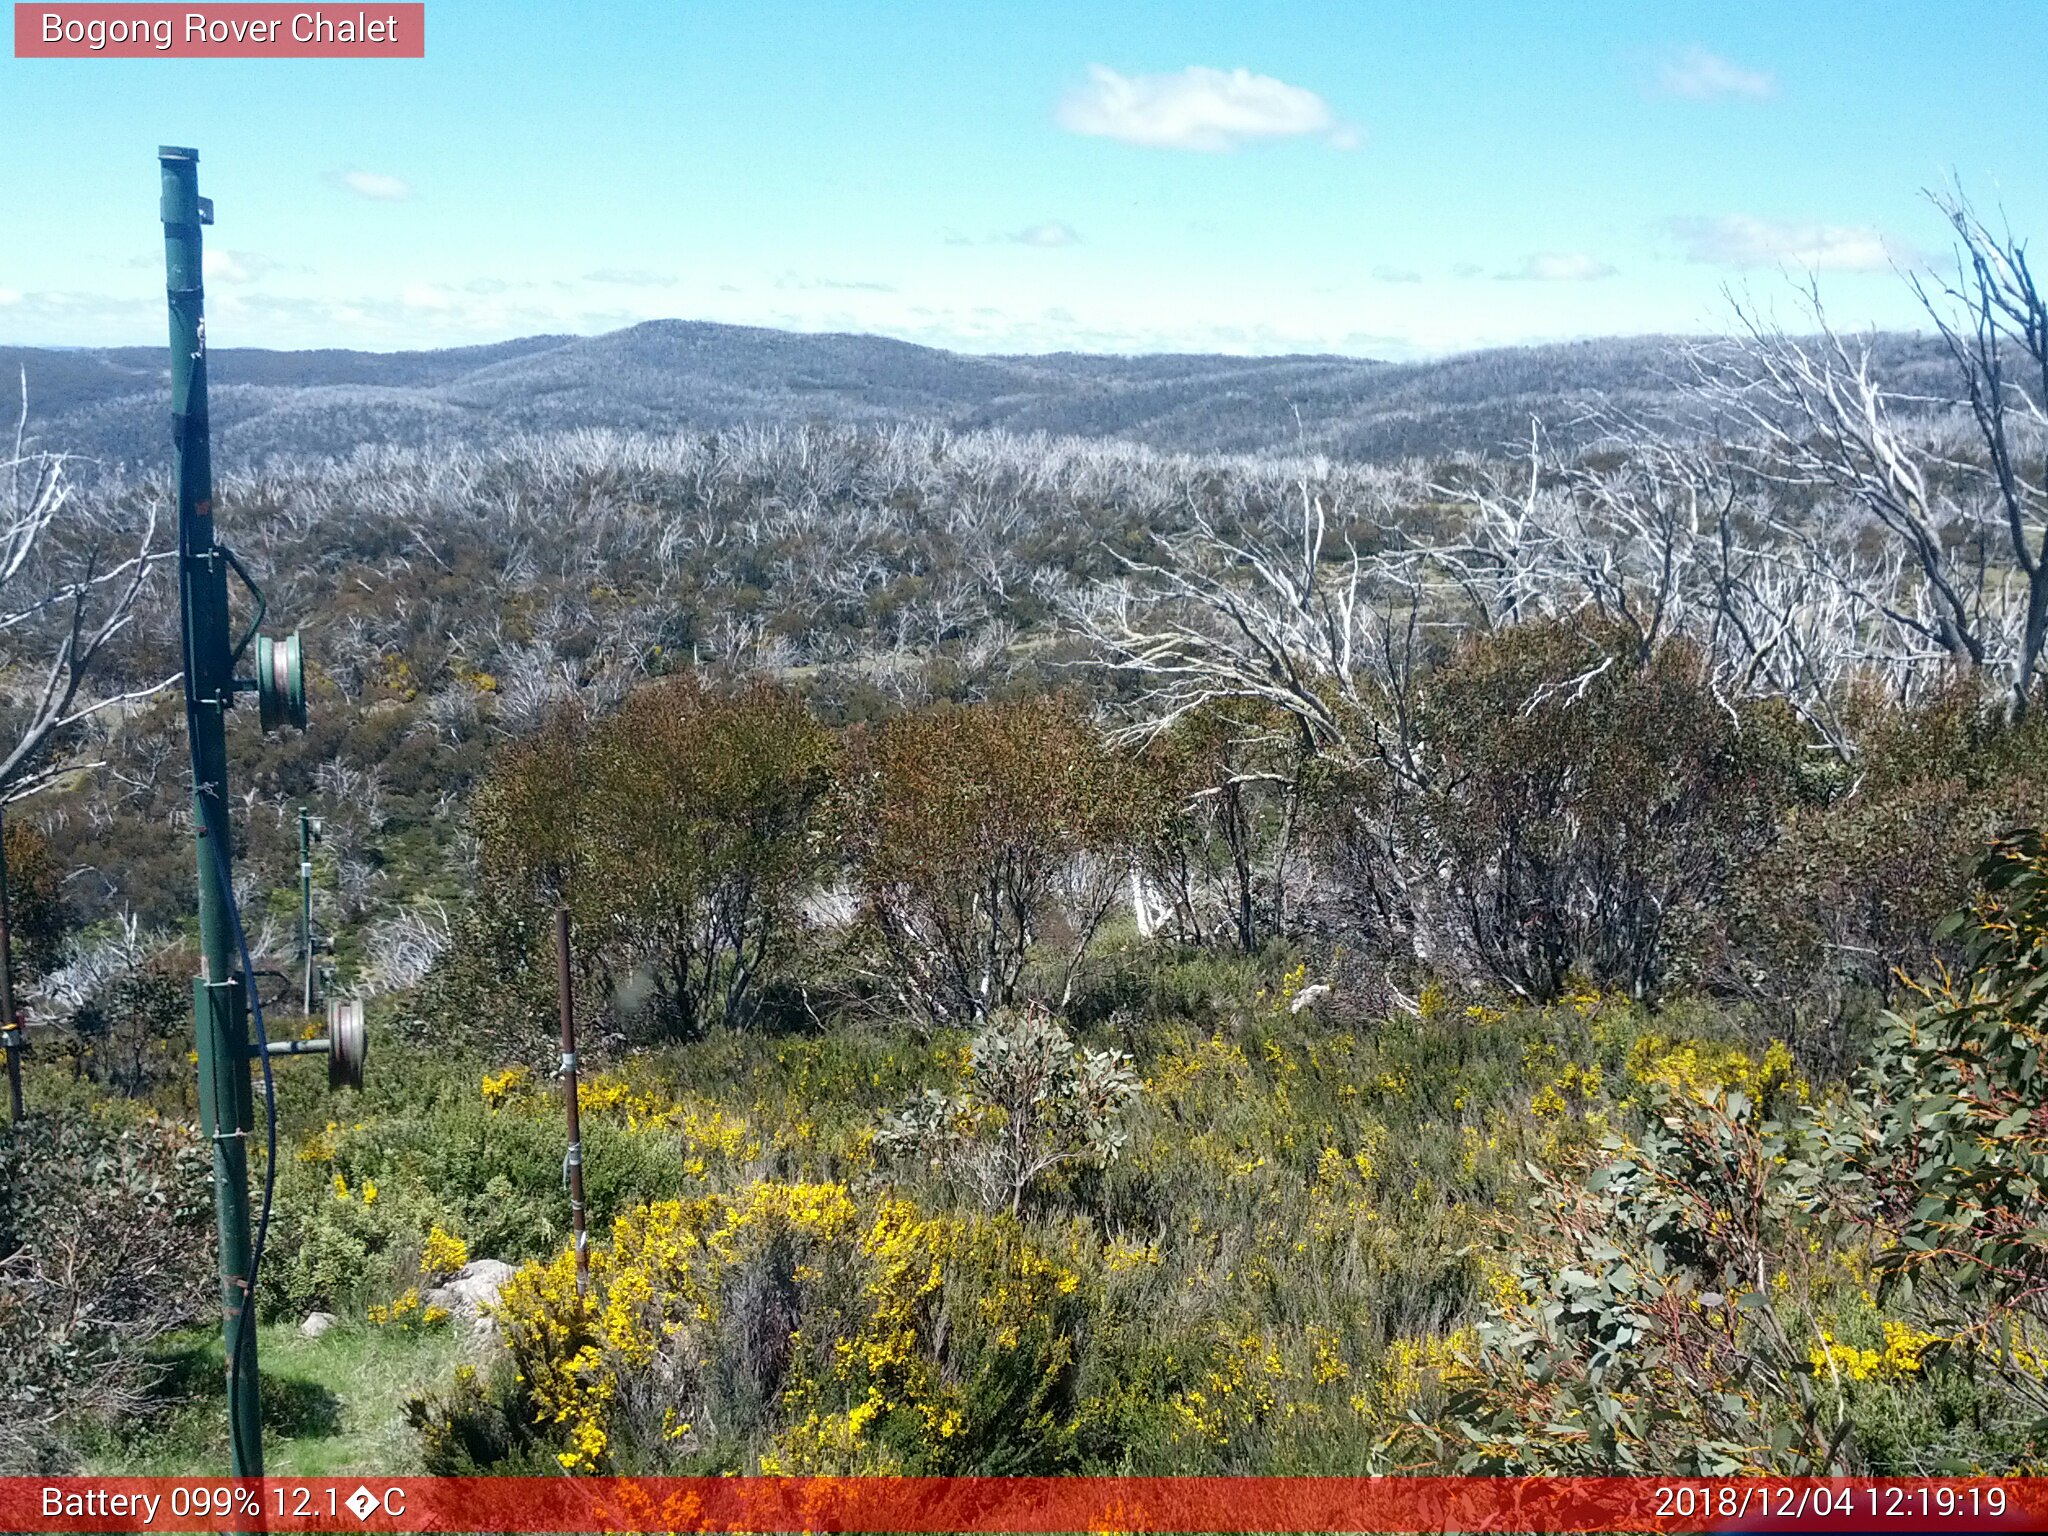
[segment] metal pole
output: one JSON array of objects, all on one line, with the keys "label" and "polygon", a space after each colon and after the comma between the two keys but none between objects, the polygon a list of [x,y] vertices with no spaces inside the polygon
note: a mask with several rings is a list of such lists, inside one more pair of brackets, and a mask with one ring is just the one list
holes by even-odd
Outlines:
[{"label": "metal pole", "polygon": [[561,1064],[568,1143],[564,1169],[570,1197],[571,1220],[579,1296],[588,1289],[588,1255],[578,1097],[578,1077],[572,989],[569,909],[565,904],[556,908],[554,922],[558,988]]},{"label": "metal pole", "polygon": [[19,1054],[23,1044],[21,1025],[16,1013],[13,986],[11,925],[5,843],[4,800],[0,800],[0,1034],[4,1034],[11,1121],[18,1124],[26,1117]]},{"label": "metal pole", "polygon": [[247,1143],[254,1128],[245,999],[237,972],[227,881],[231,849],[224,718],[234,693],[226,560],[214,537],[207,390],[201,227],[212,222],[211,202],[197,195],[196,150],[166,146],[159,150],[169,315],[173,440],[179,516],[179,568],[185,668],[184,684],[192,762],[201,972],[195,981],[194,1004],[202,1129],[211,1141],[218,1235],[233,1476],[261,1476],[262,1464],[256,1345],[251,1302]]},{"label": "metal pole", "polygon": [[299,811],[299,869],[301,889],[301,937],[305,968],[303,987],[303,1010],[310,1017],[314,1011],[315,960],[311,911],[312,876],[310,812],[303,805]]}]

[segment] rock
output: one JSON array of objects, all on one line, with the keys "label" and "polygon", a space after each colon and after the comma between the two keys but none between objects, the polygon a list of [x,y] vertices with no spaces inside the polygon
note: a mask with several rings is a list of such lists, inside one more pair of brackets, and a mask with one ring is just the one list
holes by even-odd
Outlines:
[{"label": "rock", "polygon": [[514,1266],[499,1260],[486,1258],[470,1261],[449,1281],[426,1292],[422,1297],[423,1306],[446,1308],[454,1322],[467,1324],[479,1334],[494,1331],[494,1322],[485,1309],[496,1300],[501,1289],[516,1271]]},{"label": "rock", "polygon": [[1332,988],[1328,983],[1318,983],[1304,987],[1293,996],[1290,1003],[1290,1011],[1297,1014],[1314,1005],[1331,994]]},{"label": "rock", "polygon": [[300,1331],[304,1337],[318,1339],[337,1325],[339,1319],[333,1314],[320,1311],[316,1311],[309,1314],[301,1324]]}]

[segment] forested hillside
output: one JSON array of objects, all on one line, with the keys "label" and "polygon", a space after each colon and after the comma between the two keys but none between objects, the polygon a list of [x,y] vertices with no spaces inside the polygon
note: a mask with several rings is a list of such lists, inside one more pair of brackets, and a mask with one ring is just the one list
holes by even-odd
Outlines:
[{"label": "forested hillside", "polygon": [[[1120,439],[1173,452],[1223,453],[1305,450],[1371,461],[1489,451],[1525,437],[1532,413],[1565,436],[1596,399],[1641,410],[1674,401],[1687,370],[1668,338],[1608,340],[1477,353],[1404,365],[1338,357],[962,355],[872,336],[807,335],[695,322],[659,321],[596,337],[540,336],[493,346],[421,353],[271,352],[226,345],[210,353],[213,422],[224,458],[251,464],[274,455],[343,457],[361,446],[476,445],[516,433],[591,426],[652,432],[802,422],[932,423],[954,428]],[[164,462],[165,361],[161,349],[0,350],[0,370],[28,375],[33,425],[44,440],[84,455],[147,466]],[[1897,388],[1910,393],[1940,358],[1923,338],[1884,338],[1876,354]]]}]

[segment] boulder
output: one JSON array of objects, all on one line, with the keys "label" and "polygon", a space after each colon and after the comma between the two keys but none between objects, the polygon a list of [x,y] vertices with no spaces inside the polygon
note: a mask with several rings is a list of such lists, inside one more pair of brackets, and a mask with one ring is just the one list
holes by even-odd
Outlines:
[{"label": "boulder", "polygon": [[478,1333],[494,1332],[494,1321],[485,1309],[496,1300],[501,1289],[516,1271],[515,1266],[495,1259],[485,1258],[470,1261],[453,1277],[443,1284],[427,1291],[422,1297],[423,1306],[445,1308],[456,1325],[466,1324]]},{"label": "boulder", "polygon": [[336,1326],[339,1320],[334,1314],[321,1311],[316,1311],[309,1314],[302,1322],[300,1330],[303,1336],[315,1339],[319,1338]]}]

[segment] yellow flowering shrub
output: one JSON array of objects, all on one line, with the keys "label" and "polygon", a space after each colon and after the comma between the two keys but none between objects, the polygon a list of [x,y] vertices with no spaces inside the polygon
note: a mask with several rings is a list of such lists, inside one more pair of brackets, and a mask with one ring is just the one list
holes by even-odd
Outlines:
[{"label": "yellow flowering shrub", "polygon": [[1317,1324],[1310,1324],[1306,1330],[1309,1343],[1313,1351],[1312,1380],[1319,1386],[1348,1380],[1351,1375],[1351,1367],[1344,1357],[1338,1339],[1329,1329]]},{"label": "yellow flowering shrub", "polygon": [[1847,1381],[1896,1380],[1920,1373],[1923,1354],[1931,1345],[1945,1341],[1943,1335],[1921,1331],[1898,1319],[1881,1319],[1882,1348],[1862,1348],[1838,1339],[1829,1328],[1821,1326],[1807,1356],[1816,1376],[1833,1376]]},{"label": "yellow flowering shrub", "polygon": [[1119,1274],[1142,1268],[1158,1269],[1162,1262],[1157,1240],[1138,1245],[1122,1238],[1116,1238],[1104,1249],[1105,1268],[1112,1274]]},{"label": "yellow flowering shrub", "polygon": [[1228,1095],[1250,1085],[1250,1064],[1241,1046],[1225,1039],[1220,1031],[1200,1040],[1178,1039],[1144,1085],[1148,1093],[1163,1099],[1190,1099],[1204,1090]]},{"label": "yellow flowering shrub", "polygon": [[441,1279],[457,1274],[470,1262],[467,1246],[460,1237],[445,1230],[439,1222],[434,1222],[421,1251],[420,1270],[427,1279]]},{"label": "yellow flowering shrub", "polygon": [[1050,1406],[1073,1363],[1070,1324],[1081,1282],[1080,1273],[1029,1243],[1009,1218],[928,1215],[906,1200],[882,1194],[858,1197],[843,1184],[754,1182],[735,1193],[657,1202],[621,1215],[606,1246],[592,1249],[589,1293],[578,1296],[572,1252],[524,1268],[506,1285],[497,1306],[530,1427],[569,1472],[664,1464],[700,1449],[695,1426],[716,1423],[731,1433],[766,1432],[762,1471],[804,1473],[956,1470],[969,1443],[985,1449],[992,1431],[1055,1443],[1064,1430]]},{"label": "yellow flowering shrub", "polygon": [[338,1201],[346,1202],[359,1198],[364,1206],[374,1205],[380,1192],[374,1180],[365,1177],[353,1190],[342,1172],[337,1171],[332,1174],[330,1182],[334,1198]]},{"label": "yellow flowering shrub", "polygon": [[481,1097],[486,1105],[495,1110],[527,1092],[532,1076],[530,1069],[521,1063],[483,1076],[480,1086]]},{"label": "yellow flowering shrub", "polygon": [[1357,1144],[1349,1153],[1334,1146],[1325,1146],[1318,1155],[1314,1179],[1308,1191],[1309,1217],[1305,1236],[1320,1240],[1354,1240],[1363,1224],[1380,1222],[1381,1215],[1376,1205],[1377,1171],[1384,1159],[1385,1127],[1368,1123]]},{"label": "yellow flowering shrub", "polygon": [[443,1272],[419,1267],[435,1225],[452,1234],[463,1221],[460,1205],[437,1192],[432,1174],[415,1156],[397,1155],[380,1137],[381,1124],[330,1122],[300,1143],[295,1155],[278,1160],[274,1219],[258,1303],[265,1320],[302,1318],[313,1309],[360,1317],[369,1301],[385,1302],[409,1283],[437,1281]]},{"label": "yellow flowering shrub", "polygon": [[1219,1447],[1229,1446],[1236,1437],[1254,1435],[1278,1409],[1286,1383],[1297,1378],[1272,1335],[1266,1331],[1239,1331],[1219,1322],[1210,1348],[1191,1374],[1194,1380],[1167,1398],[1166,1407],[1182,1438]]},{"label": "yellow flowering shrub", "polygon": [[1294,1001],[1307,985],[1308,966],[1306,962],[1299,962],[1283,975],[1278,989],[1259,988],[1253,996],[1253,1005],[1276,1016],[1285,1016],[1293,1010]]},{"label": "yellow flowering shrub", "polygon": [[1541,1087],[1531,1101],[1531,1110],[1539,1119],[1552,1120],[1571,1113],[1583,1116],[1591,1103],[1598,1098],[1602,1085],[1602,1071],[1598,1064],[1582,1067],[1576,1063],[1566,1063],[1559,1073]]},{"label": "yellow flowering shrub", "polygon": [[1638,1037],[1628,1051],[1626,1069],[1631,1082],[1644,1086],[1659,1085],[1679,1096],[1700,1100],[1735,1089],[1760,1102],[1779,1096],[1790,1096],[1802,1104],[1811,1101],[1811,1087],[1797,1072],[1790,1048],[1781,1040],[1773,1040],[1757,1058],[1738,1047],[1695,1041],[1679,1041],[1652,1033]]},{"label": "yellow flowering shrub", "polygon": [[330,1163],[335,1159],[337,1151],[337,1138],[340,1133],[338,1123],[330,1119],[321,1131],[309,1136],[301,1145],[295,1154],[300,1163]]},{"label": "yellow flowering shrub", "polygon": [[405,1332],[417,1332],[436,1327],[447,1322],[451,1314],[445,1307],[424,1304],[417,1288],[409,1287],[388,1304],[374,1304],[367,1310],[368,1321],[374,1326],[390,1328]]},{"label": "yellow flowering shrub", "polygon": [[1348,1402],[1358,1417],[1384,1428],[1402,1423],[1408,1414],[1444,1389],[1473,1379],[1469,1358],[1477,1349],[1476,1331],[1468,1327],[1446,1335],[1398,1336],[1390,1342],[1375,1371],[1366,1376],[1369,1387],[1354,1394]]}]

